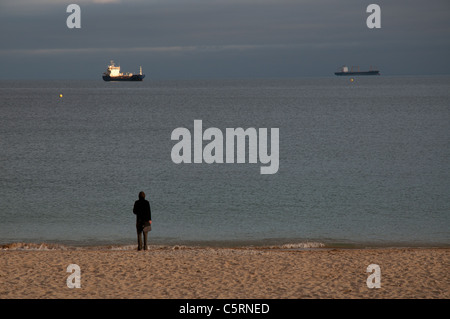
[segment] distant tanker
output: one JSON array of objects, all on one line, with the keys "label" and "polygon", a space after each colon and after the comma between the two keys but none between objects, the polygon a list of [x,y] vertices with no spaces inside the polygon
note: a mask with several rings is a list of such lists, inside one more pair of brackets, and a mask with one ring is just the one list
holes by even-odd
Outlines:
[{"label": "distant tanker", "polygon": [[114,61],[111,60],[110,64],[106,72],[104,72],[102,77],[104,81],[142,81],[145,76],[142,72],[142,67],[140,67],[140,72],[139,74],[127,73],[126,74],[120,73],[120,66],[115,66]]},{"label": "distant tanker", "polygon": [[367,75],[380,75],[379,70],[372,69],[372,66],[369,71],[360,71],[358,66],[357,68],[356,66],[357,70],[358,71],[354,71],[354,67],[351,67],[351,68],[350,72],[347,66],[343,66],[338,72],[335,72],[335,75],[340,76],[348,76]]}]

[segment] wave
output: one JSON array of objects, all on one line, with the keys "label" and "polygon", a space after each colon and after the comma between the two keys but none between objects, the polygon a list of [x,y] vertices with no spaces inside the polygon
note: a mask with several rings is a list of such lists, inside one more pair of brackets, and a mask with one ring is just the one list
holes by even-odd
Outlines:
[{"label": "wave", "polygon": [[[44,251],[65,250],[69,251],[76,250],[99,250],[122,251],[131,251],[136,250],[137,246],[132,244],[114,245],[85,245],[79,246],[54,243],[37,243],[15,242],[6,244],[0,245],[0,250],[7,251]],[[276,245],[250,245],[241,244],[243,245],[236,244],[231,246],[227,245],[222,247],[217,245],[203,245],[199,244],[189,245],[180,245],[176,244],[170,245],[149,245],[149,250],[176,250],[195,249],[210,248],[214,249],[225,248],[254,249],[309,249],[326,248],[325,244],[318,242],[299,242],[297,243],[291,243]]]},{"label": "wave", "polygon": [[323,243],[317,242],[303,242],[301,243],[294,243],[284,244],[280,246],[276,246],[276,248],[287,249],[299,249],[318,248],[323,248],[327,246]]},{"label": "wave", "polygon": [[[368,245],[326,243],[310,241],[299,241],[301,242],[283,243],[269,245],[262,243],[257,244],[241,243],[237,243],[220,245],[216,243],[212,244],[210,242],[198,243],[200,242],[185,244],[148,244],[149,251],[155,252],[160,251],[195,250],[205,250],[209,251],[226,250],[255,251],[260,250],[309,250],[332,249],[351,249],[396,248],[448,248],[449,244],[443,245]],[[137,245],[133,244],[120,244],[112,245],[108,244],[88,245],[52,243],[15,242],[15,243],[0,244],[0,251],[133,251],[137,250]]]},{"label": "wave", "polygon": [[59,244],[43,243],[28,243],[19,242],[15,243],[12,243],[0,245],[0,249],[3,250],[64,250],[75,249],[75,247],[71,247]]}]

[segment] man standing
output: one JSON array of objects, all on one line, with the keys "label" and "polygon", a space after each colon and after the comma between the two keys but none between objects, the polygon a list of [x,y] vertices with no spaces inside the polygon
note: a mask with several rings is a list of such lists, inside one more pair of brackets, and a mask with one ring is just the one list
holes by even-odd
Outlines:
[{"label": "man standing", "polygon": [[[141,249],[147,250],[147,242],[148,230],[144,229],[151,225],[152,221],[151,220],[151,211],[149,202],[145,198],[145,194],[142,190],[138,195],[139,199],[134,203],[133,212],[136,216],[136,225],[138,240],[138,250],[143,250]],[[143,235],[143,241],[141,240]]]}]

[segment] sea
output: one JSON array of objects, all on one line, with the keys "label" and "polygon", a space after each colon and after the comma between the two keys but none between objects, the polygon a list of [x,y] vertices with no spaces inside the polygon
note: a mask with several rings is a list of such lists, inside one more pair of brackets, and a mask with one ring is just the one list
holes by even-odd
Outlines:
[{"label": "sea", "polygon": [[[279,247],[289,249],[392,247],[450,247],[450,76],[382,76],[363,77],[321,77],[286,79],[231,79],[159,80],[147,78],[142,82],[105,82],[101,80],[16,80],[0,81],[0,249],[67,249],[74,248],[135,249],[137,241],[133,204],[142,190],[151,204],[152,230],[149,234],[149,245],[167,247]],[[194,120],[202,120],[202,129],[216,128],[224,132],[229,128],[279,129],[279,170],[273,174],[261,174],[261,161],[249,163],[249,147],[245,163],[174,163],[171,154],[179,140],[172,140],[172,132],[179,127],[194,133]],[[205,147],[211,141],[204,139],[201,146]],[[274,148],[268,139],[269,151]]]}]

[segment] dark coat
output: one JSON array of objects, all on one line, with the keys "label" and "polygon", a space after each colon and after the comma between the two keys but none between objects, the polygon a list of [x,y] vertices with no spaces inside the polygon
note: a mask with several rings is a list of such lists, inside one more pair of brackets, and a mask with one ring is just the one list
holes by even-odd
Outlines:
[{"label": "dark coat", "polygon": [[144,199],[140,199],[134,202],[133,212],[136,216],[136,224],[143,224],[151,220],[151,211],[149,201],[148,201]]}]

